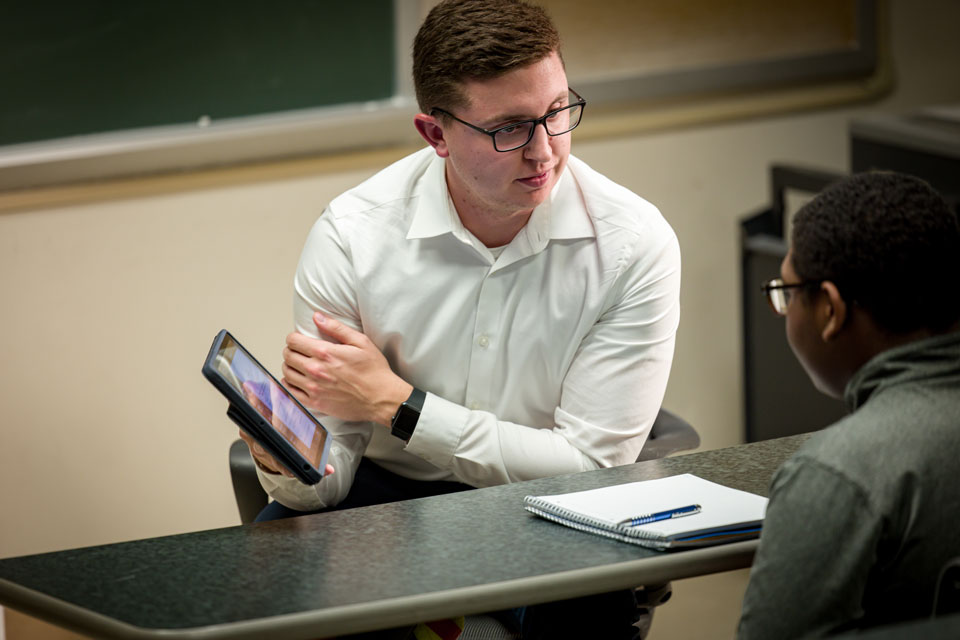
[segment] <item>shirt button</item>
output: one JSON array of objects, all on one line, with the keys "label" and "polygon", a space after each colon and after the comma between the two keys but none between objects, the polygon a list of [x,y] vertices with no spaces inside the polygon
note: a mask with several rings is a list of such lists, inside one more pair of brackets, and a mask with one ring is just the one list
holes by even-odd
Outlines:
[{"label": "shirt button", "polygon": [[482,348],[486,349],[489,345],[489,338],[485,335],[479,337],[478,341],[478,345]]},{"label": "shirt button", "polygon": [[471,410],[476,410],[479,408],[479,404],[476,402],[470,402],[468,408]]}]

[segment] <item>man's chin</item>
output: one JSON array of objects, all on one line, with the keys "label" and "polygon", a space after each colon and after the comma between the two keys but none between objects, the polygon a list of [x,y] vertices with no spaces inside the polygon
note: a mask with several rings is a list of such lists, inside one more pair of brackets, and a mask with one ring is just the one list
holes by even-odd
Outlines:
[{"label": "man's chin", "polygon": [[514,199],[514,206],[517,211],[529,213],[543,203],[548,198],[536,198],[531,197],[527,198]]}]

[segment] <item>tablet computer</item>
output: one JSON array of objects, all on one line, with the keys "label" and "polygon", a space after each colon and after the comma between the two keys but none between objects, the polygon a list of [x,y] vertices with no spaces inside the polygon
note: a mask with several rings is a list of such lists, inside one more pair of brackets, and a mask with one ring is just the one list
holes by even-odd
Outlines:
[{"label": "tablet computer", "polygon": [[226,330],[221,330],[214,340],[202,368],[203,374],[229,401],[227,415],[298,479],[307,484],[316,484],[323,477],[332,440],[327,429],[311,414]]}]

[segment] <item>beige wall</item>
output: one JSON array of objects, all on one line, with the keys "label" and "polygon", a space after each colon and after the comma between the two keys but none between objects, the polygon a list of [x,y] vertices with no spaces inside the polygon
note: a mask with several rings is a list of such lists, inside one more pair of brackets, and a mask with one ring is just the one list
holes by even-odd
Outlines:
[{"label": "beige wall", "polygon": [[[142,184],[117,198],[0,212],[0,391],[4,411],[0,444],[0,557],[226,526],[238,523],[227,471],[227,448],[237,432],[225,415],[225,402],[200,375],[201,361],[217,329],[228,327],[272,369],[277,370],[283,338],[290,328],[290,280],[307,230],[328,200],[373,172],[396,153],[386,153],[369,161],[306,162],[254,171],[227,172],[195,185],[187,179]],[[893,0],[892,41],[897,83],[892,95],[872,104],[625,137],[588,140],[574,144],[575,152],[594,167],[658,204],[679,235],[684,261],[683,316],[666,404],[689,419],[699,428],[705,449],[741,442],[738,238],[738,218],[768,202],[767,167],[778,160],[843,170],[848,166],[847,123],[857,114],[960,101],[959,56],[960,5],[950,0],[917,2]]]}]

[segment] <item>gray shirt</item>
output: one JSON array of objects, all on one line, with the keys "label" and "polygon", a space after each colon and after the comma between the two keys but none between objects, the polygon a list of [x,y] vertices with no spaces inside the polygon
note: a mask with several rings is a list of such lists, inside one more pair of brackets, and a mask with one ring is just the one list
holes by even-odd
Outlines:
[{"label": "gray shirt", "polygon": [[821,635],[931,615],[936,578],[947,560],[960,556],[960,333],[951,333],[889,350],[869,361],[847,385],[844,398],[853,413],[811,438],[774,476],[763,532],[744,601],[738,637],[780,639]]}]

